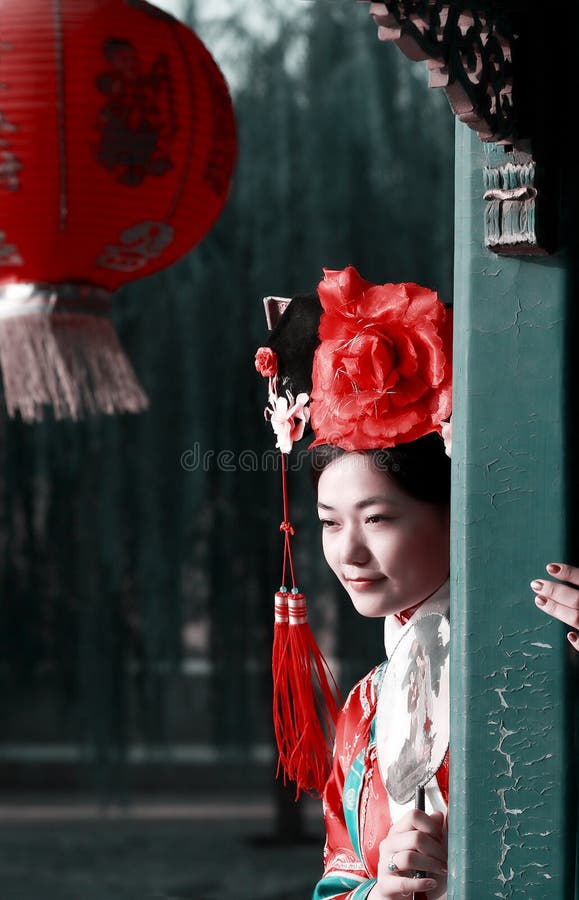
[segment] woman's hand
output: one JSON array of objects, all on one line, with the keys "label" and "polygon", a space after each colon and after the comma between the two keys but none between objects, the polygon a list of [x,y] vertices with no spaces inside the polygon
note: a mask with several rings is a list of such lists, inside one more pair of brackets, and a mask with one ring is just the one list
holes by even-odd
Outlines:
[{"label": "woman's hand", "polygon": [[[567,564],[551,563],[546,566],[546,571],[560,581],[555,582],[548,580],[535,580],[531,582],[531,587],[535,594],[535,603],[540,609],[575,629],[579,628],[579,568]],[[570,631],[566,636],[575,650],[579,651],[579,634],[575,631]],[[561,580],[570,584],[560,584]]]},{"label": "woman's hand", "polygon": [[[447,850],[443,832],[444,817],[442,812],[436,812],[430,815],[419,810],[411,810],[392,826],[387,836],[381,843],[377,878],[377,882],[368,896],[368,900],[400,900],[404,897],[410,897],[416,892],[429,892],[436,888],[440,879],[446,877]],[[413,878],[414,871],[426,872],[426,878]]]}]

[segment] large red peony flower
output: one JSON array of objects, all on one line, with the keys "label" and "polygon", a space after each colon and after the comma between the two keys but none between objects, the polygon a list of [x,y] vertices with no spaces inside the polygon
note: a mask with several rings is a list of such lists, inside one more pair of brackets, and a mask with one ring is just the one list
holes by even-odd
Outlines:
[{"label": "large red peony flower", "polygon": [[340,271],[324,270],[324,279],[317,288],[323,308],[319,329],[320,343],[315,353],[312,377],[311,422],[316,438],[311,446],[326,443],[337,445],[347,451],[384,448],[412,441],[433,431],[441,432],[441,424],[451,413],[452,341],[452,318],[435,292],[413,283],[375,285],[362,279],[353,266]]}]

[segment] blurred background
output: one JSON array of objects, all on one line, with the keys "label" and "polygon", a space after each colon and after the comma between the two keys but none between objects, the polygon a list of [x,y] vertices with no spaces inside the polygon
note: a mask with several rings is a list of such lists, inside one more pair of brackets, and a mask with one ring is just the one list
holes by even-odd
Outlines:
[{"label": "blurred background", "polygon": [[[236,110],[240,150],[230,199],[220,220],[192,253],[165,272],[123,287],[113,308],[118,334],[152,403],[144,415],[31,425],[0,417],[0,895],[3,900],[110,900],[247,898],[306,899],[321,872],[323,839],[320,803],[311,797],[295,802],[293,789],[276,780],[270,713],[270,661],[274,591],[280,583],[281,474],[263,463],[276,441],[263,419],[265,384],[254,368],[254,352],[268,336],[261,298],[269,294],[287,296],[316,287],[324,268],[354,265],[369,281],[418,281],[452,302],[454,120],[443,92],[428,88],[425,63],[412,63],[393,45],[380,43],[366,4],[347,0],[161,0],[158,4],[192,26],[208,47],[228,79]],[[289,475],[298,583],[308,596],[312,627],[345,693],[383,654],[381,627],[359,618],[324,564],[305,456]]]}]

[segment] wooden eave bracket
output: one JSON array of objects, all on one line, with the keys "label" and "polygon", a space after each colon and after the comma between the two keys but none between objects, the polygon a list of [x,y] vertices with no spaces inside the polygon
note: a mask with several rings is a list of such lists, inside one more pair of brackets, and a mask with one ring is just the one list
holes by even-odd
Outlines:
[{"label": "wooden eave bracket", "polygon": [[483,196],[487,203],[485,210],[485,245],[493,252],[504,255],[543,255],[552,251],[542,220],[551,218],[542,212],[546,206],[541,184],[541,170],[533,157],[531,140],[522,113],[514,99],[521,94],[520,64],[522,35],[518,23],[524,19],[524,7],[513,1],[490,0],[472,3],[435,0],[386,0],[380,3],[372,3],[370,11],[378,27],[378,38],[394,42],[406,56],[415,61],[427,60],[430,87],[441,87],[445,92],[454,115],[468,127],[475,131],[485,144],[486,158],[481,181]]}]

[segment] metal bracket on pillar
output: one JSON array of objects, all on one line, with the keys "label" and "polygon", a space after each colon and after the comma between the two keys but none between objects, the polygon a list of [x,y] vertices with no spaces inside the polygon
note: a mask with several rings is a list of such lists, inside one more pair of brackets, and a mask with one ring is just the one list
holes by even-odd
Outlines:
[{"label": "metal bracket on pillar", "polygon": [[503,255],[542,255],[553,251],[551,236],[554,232],[551,207],[537,183],[542,170],[535,157],[530,125],[528,120],[529,90],[524,67],[529,56],[526,42],[524,5],[514,0],[489,0],[446,2],[439,0],[386,0],[371,6],[380,39],[394,42],[410,60],[427,60],[430,87],[443,87],[455,117],[476,132],[488,148],[487,163],[482,174],[481,187],[488,202],[485,214],[485,245],[495,253]]}]

